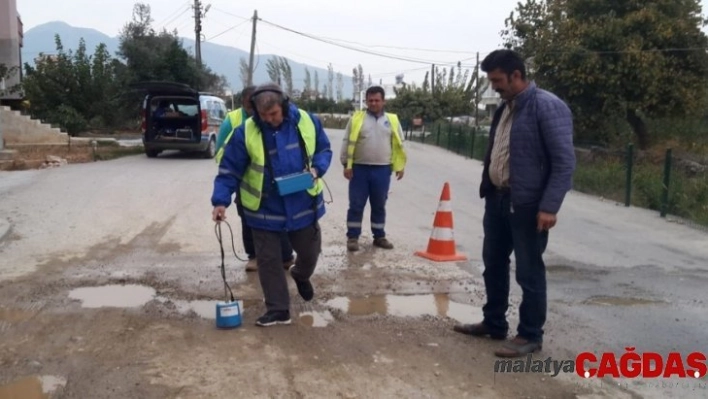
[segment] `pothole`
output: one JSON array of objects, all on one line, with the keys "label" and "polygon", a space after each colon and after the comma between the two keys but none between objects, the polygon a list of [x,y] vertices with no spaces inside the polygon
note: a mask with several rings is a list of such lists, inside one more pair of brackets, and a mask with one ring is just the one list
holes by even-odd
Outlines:
[{"label": "pothole", "polygon": [[[109,285],[93,287],[85,287],[77,288],[69,292],[69,297],[81,301],[82,308],[137,308],[149,305],[153,301],[161,307],[174,310],[181,314],[195,313],[200,318],[216,320],[216,304],[224,302],[216,300],[179,300],[157,295],[156,290],[149,286],[130,284],[128,285]],[[239,306],[243,313],[244,307],[252,304],[239,300]],[[21,317],[22,313],[11,313],[13,318]],[[0,324],[4,314],[0,308]]]},{"label": "pothole", "polygon": [[594,296],[583,301],[583,304],[595,305],[616,306],[630,306],[641,305],[662,304],[667,303],[663,301],[647,299],[643,298],[627,297],[605,296]]},{"label": "pothole", "polygon": [[69,297],[81,301],[84,308],[91,308],[114,307],[124,308],[139,307],[147,303],[155,297],[156,291],[151,287],[139,285],[105,285],[105,286],[77,288],[69,292]]},{"label": "pothole", "polygon": [[352,316],[387,315],[399,317],[419,317],[426,316],[449,317],[461,323],[472,323],[479,322],[483,317],[481,308],[470,305],[453,302],[447,294],[427,294],[425,295],[385,295],[362,297],[338,297],[326,302],[325,306],[339,310]]},{"label": "pothole", "polygon": [[31,376],[21,378],[6,385],[0,386],[0,398],[44,399],[49,398],[49,394],[66,385],[66,379],[54,376]]}]

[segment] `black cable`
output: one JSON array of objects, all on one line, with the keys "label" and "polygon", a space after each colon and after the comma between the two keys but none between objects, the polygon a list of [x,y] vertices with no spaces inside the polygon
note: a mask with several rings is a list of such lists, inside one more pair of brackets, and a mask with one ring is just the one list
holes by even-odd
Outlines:
[{"label": "black cable", "polygon": [[225,268],[225,254],[223,246],[222,234],[221,229],[221,223],[225,223],[229,229],[231,235],[231,239],[232,247],[234,255],[238,260],[242,261],[246,261],[238,256],[235,249],[235,245],[232,228],[229,223],[225,221],[215,222],[215,232],[217,239],[219,243],[221,256],[221,264],[220,266],[222,278],[225,286],[225,294],[227,289],[229,297],[230,295],[231,302],[234,302],[234,296],[232,291],[226,279]]}]

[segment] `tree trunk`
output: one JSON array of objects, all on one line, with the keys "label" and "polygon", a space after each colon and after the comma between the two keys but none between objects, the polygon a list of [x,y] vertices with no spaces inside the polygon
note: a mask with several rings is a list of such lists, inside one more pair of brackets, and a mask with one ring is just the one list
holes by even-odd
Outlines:
[{"label": "tree trunk", "polygon": [[648,129],[645,122],[638,116],[635,110],[629,109],[627,112],[627,120],[634,132],[637,138],[638,142],[639,149],[646,150],[649,146],[650,142]]}]

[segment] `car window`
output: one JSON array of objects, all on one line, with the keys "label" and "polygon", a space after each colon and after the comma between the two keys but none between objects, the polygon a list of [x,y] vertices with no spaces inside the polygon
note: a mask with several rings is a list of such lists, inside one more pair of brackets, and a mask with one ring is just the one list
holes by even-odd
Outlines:
[{"label": "car window", "polygon": [[183,104],[185,105],[180,104],[179,106],[178,104],[179,110],[179,111],[187,115],[188,116],[196,116],[198,113],[198,108],[196,104],[188,104],[190,105]]}]

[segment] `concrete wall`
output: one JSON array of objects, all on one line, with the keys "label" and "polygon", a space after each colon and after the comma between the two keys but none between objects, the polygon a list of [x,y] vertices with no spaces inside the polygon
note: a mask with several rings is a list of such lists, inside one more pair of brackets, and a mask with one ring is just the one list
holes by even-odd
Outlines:
[{"label": "concrete wall", "polygon": [[7,145],[18,144],[49,143],[68,143],[69,139],[68,135],[57,128],[53,128],[49,125],[33,119],[9,108],[4,106],[0,108],[0,129],[2,129],[2,137]]}]

